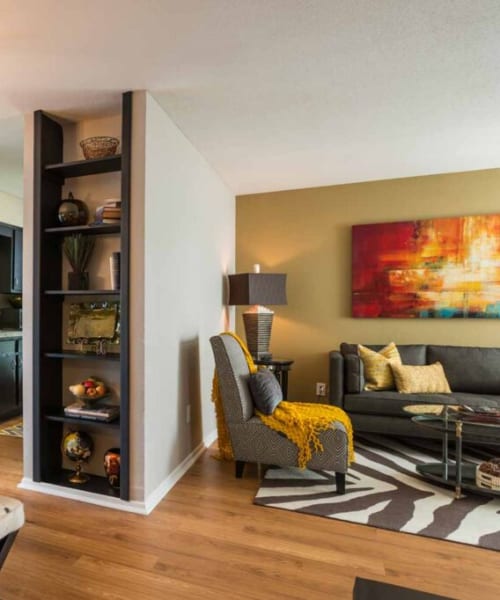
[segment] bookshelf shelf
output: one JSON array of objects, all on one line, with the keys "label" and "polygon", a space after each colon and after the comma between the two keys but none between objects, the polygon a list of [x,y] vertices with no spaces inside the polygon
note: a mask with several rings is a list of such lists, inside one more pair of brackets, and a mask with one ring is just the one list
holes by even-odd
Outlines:
[{"label": "bookshelf shelf", "polygon": [[44,354],[47,358],[68,359],[94,360],[101,361],[111,361],[120,362],[120,353],[108,353],[104,355],[99,355],[95,353],[89,352],[83,352],[67,350],[62,351],[54,352],[45,352]]},{"label": "bookshelf shelf", "polygon": [[88,159],[76,161],[59,163],[46,165],[44,169],[45,173],[49,175],[55,175],[64,179],[68,178],[107,173],[121,171],[121,155],[115,155],[109,157],[93,159]]},{"label": "bookshelf shelf", "polygon": [[103,295],[115,295],[115,296],[120,294],[120,290],[94,290],[88,289],[90,290],[47,290],[44,292],[46,295],[59,296],[80,296]]},{"label": "bookshelf shelf", "polygon": [[70,235],[74,233],[80,233],[84,235],[94,235],[117,234],[121,233],[121,222],[116,224],[105,224],[91,225],[71,226],[51,227],[43,229],[45,233],[63,235]]},{"label": "bookshelf shelf", "polygon": [[[84,492],[90,492],[113,497],[120,497],[120,491],[111,487],[105,477],[89,474],[90,478],[88,482],[81,484],[73,484],[68,480],[73,471],[61,468],[54,471],[44,480],[49,483],[68,488],[80,490]],[[86,472],[84,467],[83,471]]]},{"label": "bookshelf shelf", "polygon": [[84,426],[103,428],[120,429],[120,421],[119,419],[109,422],[100,421],[92,419],[84,418],[79,418],[69,417],[62,411],[58,412],[52,413],[45,415],[45,419],[52,421]]}]

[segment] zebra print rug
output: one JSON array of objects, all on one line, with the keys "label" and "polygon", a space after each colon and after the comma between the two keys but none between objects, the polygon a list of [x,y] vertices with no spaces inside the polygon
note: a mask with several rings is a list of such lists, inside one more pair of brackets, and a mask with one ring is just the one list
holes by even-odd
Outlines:
[{"label": "zebra print rug", "polygon": [[[454,500],[453,489],[430,482],[416,473],[415,464],[433,462],[440,459],[440,443],[432,440],[402,440],[371,435],[355,439],[356,462],[350,468],[346,478],[346,495],[335,495],[335,474],[326,471],[316,472],[294,468],[269,468],[254,500],[255,504],[357,523],[393,530],[473,545],[500,551],[500,499],[471,493],[459,500]],[[464,459],[471,462],[480,462],[491,457],[491,453],[464,448]]]}]

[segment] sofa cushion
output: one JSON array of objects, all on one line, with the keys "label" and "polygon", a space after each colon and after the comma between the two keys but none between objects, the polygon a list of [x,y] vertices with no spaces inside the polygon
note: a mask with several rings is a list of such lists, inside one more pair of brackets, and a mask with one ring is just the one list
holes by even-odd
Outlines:
[{"label": "sofa cushion", "polygon": [[430,365],[406,365],[390,364],[398,392],[406,394],[411,393],[451,393],[451,391],[441,363],[437,362]]},{"label": "sofa cushion", "polygon": [[500,348],[446,346],[428,345],[427,358],[429,364],[438,361],[442,364],[450,386],[453,391],[483,394],[500,394]]},{"label": "sofa cushion", "polygon": [[391,369],[391,363],[401,364],[401,359],[399,353],[395,344],[392,342],[380,350],[380,352],[374,351],[361,345],[358,346],[358,352],[363,364],[366,383],[363,389],[370,390],[389,390],[395,388],[394,380]]},{"label": "sofa cushion", "polygon": [[248,381],[253,401],[256,408],[265,415],[272,415],[274,411],[283,399],[282,390],[276,377],[271,371],[264,369],[251,374]]},{"label": "sofa cushion", "polygon": [[[403,345],[397,344],[397,347],[403,364],[418,365],[426,365],[426,350],[427,346],[422,344]],[[350,354],[358,355],[358,344],[347,343],[343,342],[340,346],[340,350],[343,356],[345,357]],[[378,352],[385,346],[381,345],[363,344],[365,347]]]},{"label": "sofa cushion", "polygon": [[404,411],[402,407],[412,404],[465,404],[472,407],[490,406],[500,408],[500,396],[461,393],[441,394],[401,394],[395,391],[364,391],[358,394],[345,394],[344,399],[344,409],[349,413],[370,414],[380,416],[404,416],[408,418],[410,415]]},{"label": "sofa cushion", "polygon": [[363,362],[359,356],[354,354],[347,354],[344,358],[344,364],[345,370],[344,374],[345,382],[345,386],[347,393],[360,393],[364,388],[365,382]]}]

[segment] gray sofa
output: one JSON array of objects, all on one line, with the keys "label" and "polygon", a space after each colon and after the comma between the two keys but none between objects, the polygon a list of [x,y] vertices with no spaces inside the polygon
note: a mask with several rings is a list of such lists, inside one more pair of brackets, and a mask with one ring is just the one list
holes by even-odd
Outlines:
[{"label": "gray sofa", "polygon": [[[437,437],[427,429],[412,422],[409,414],[404,411],[403,407],[409,404],[431,404],[435,403],[450,404],[464,404],[474,407],[485,406],[500,407],[500,348],[428,345],[397,345],[403,364],[414,365],[432,364],[438,361],[442,364],[452,392],[451,394],[400,394],[396,390],[386,391],[364,391],[363,364],[357,353],[357,344],[342,343],[339,351],[330,352],[329,397],[330,403],[341,407],[350,415],[355,432],[367,432],[419,437]],[[383,346],[365,345],[374,350],[381,350]]]}]

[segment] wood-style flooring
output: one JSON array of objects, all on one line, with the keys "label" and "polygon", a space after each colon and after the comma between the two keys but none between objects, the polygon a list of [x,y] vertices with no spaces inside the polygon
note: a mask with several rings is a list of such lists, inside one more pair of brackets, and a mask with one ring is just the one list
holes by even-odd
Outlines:
[{"label": "wood-style flooring", "polygon": [[250,470],[241,481],[234,478],[232,465],[215,460],[210,449],[175,487],[150,516],[144,517],[16,489],[21,473],[21,440],[0,436],[0,493],[20,498],[25,504],[27,520],[0,574],[0,600],[7,600],[91,600],[170,600],[185,599],[222,600],[226,599],[345,600],[352,598],[353,578],[360,576],[449,596],[458,600],[494,600],[500,597],[500,555],[495,552],[311,516],[255,506],[251,502],[258,487],[257,472]]}]

